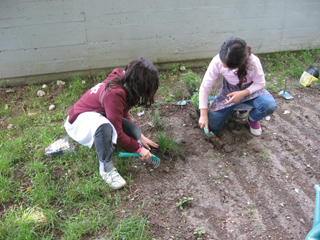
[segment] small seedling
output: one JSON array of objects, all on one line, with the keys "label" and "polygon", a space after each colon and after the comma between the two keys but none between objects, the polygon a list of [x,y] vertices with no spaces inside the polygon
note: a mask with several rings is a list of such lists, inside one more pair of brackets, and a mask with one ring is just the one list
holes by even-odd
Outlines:
[{"label": "small seedling", "polygon": [[217,155],[219,156],[217,157],[225,157],[225,154],[221,154],[219,151]]},{"label": "small seedling", "polygon": [[225,166],[222,171],[221,170],[217,178],[219,179],[223,179],[225,175],[226,171],[226,170]]},{"label": "small seedling", "polygon": [[[205,230],[204,232],[203,227],[199,227],[199,228],[194,229],[194,235],[201,236],[205,234]],[[203,238],[197,238],[199,240]]]},{"label": "small seedling", "polygon": [[295,149],[293,152],[294,157],[295,156],[299,154],[299,150]]},{"label": "small seedling", "polygon": [[264,160],[271,161],[270,153],[266,150],[265,150],[263,151],[258,155]]},{"label": "small seedling", "polygon": [[176,203],[176,206],[180,208],[180,210],[183,210],[183,205],[189,201],[191,201],[194,199],[191,197],[183,197],[183,199],[179,199],[179,202]]},{"label": "small seedling", "polygon": [[255,202],[252,202],[250,206],[249,211],[248,217],[253,218],[256,222],[257,219],[254,214],[254,210],[256,205]]}]

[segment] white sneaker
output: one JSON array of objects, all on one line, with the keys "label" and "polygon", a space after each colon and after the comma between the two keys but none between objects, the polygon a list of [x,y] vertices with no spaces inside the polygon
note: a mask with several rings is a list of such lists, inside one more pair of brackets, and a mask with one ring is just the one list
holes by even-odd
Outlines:
[{"label": "white sneaker", "polygon": [[262,134],[262,130],[260,125],[259,122],[260,121],[254,121],[250,119],[250,115],[248,118],[248,120],[249,124],[251,133],[256,136],[260,136]]},{"label": "white sneaker", "polygon": [[107,172],[100,172],[101,177],[102,177],[111,188],[115,190],[119,189],[126,185],[126,181],[122,178],[116,169],[117,168],[113,168],[111,171]]}]

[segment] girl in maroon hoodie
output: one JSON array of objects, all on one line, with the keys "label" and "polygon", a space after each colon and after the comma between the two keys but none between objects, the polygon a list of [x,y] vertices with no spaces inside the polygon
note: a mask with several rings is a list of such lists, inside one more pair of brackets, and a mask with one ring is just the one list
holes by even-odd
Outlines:
[{"label": "girl in maroon hoodie", "polygon": [[126,184],[125,180],[119,174],[114,166],[112,157],[113,149],[113,144],[117,144],[128,152],[136,152],[140,154],[143,161],[151,158],[150,147],[158,148],[158,144],[150,140],[141,133],[141,131],[132,120],[129,114],[129,110],[134,106],[142,106],[147,107],[154,103],[154,97],[159,85],[159,76],[158,71],[154,65],[149,61],[143,58],[139,58],[130,62],[125,69],[118,68],[113,70],[106,80],[98,84],[85,93],[74,105],[71,109],[64,126],[69,136],[79,143],[90,148],[94,144],[99,160],[99,166],[100,175],[112,189],[118,189],[122,187]]}]

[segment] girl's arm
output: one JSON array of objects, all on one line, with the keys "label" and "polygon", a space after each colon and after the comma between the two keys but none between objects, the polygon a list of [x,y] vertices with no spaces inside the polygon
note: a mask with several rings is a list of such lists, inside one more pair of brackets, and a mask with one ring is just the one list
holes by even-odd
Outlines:
[{"label": "girl's arm", "polygon": [[150,147],[158,148],[159,146],[159,145],[146,137],[141,133],[141,135],[140,140],[142,144],[145,148],[149,150],[151,149]]},{"label": "girl's arm", "polygon": [[222,64],[219,55],[216,55],[212,60],[205,74],[201,85],[199,91],[199,105],[200,113],[199,124],[200,128],[206,127],[206,129],[210,129],[208,127],[209,123],[208,116],[208,102],[209,94],[213,87],[214,83],[218,77],[222,67]]},{"label": "girl's arm", "polygon": [[105,111],[107,119],[112,123],[115,128],[117,132],[118,137],[117,140],[117,144],[122,147],[125,151],[130,152],[135,152],[139,149],[139,145],[140,145],[137,141],[125,134],[122,127],[122,119],[126,110],[125,110],[127,105],[126,102],[125,91],[121,88],[115,88],[108,92],[104,98],[103,102],[105,107]]},{"label": "girl's arm", "polygon": [[214,83],[218,77],[219,74],[222,66],[221,59],[220,61],[219,55],[216,55],[212,60],[210,63],[208,68],[203,78],[199,91],[199,109],[207,109],[208,107],[208,100],[209,94],[212,89]]}]

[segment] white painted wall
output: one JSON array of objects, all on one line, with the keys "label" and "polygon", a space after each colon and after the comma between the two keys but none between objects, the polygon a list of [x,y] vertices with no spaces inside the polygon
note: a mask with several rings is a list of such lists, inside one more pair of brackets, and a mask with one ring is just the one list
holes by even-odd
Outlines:
[{"label": "white painted wall", "polygon": [[21,84],[32,82],[44,82],[81,73],[95,72],[109,68],[124,66],[131,60],[142,55],[155,63],[178,62],[189,60],[201,60],[211,58],[217,53],[221,45],[226,38],[233,36],[245,39],[255,53],[262,53],[289,50],[305,49],[320,46],[320,0],[231,0],[227,1],[217,0],[142,0],[138,1],[122,0],[0,0],[0,80],[8,85]]}]

